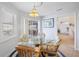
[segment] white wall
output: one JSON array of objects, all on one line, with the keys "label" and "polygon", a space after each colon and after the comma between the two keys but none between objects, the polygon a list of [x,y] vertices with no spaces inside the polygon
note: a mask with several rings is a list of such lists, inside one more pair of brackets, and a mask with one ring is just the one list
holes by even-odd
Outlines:
[{"label": "white wall", "polygon": [[[42,31],[45,35],[45,42],[52,40],[56,41],[57,39],[58,41],[57,30],[57,23],[56,25],[57,21],[57,18],[55,16],[54,19],[54,27],[50,28],[42,28]],[[50,17],[46,17],[43,19],[48,19],[53,18],[53,17],[48,16]]]},{"label": "white wall", "polygon": [[76,50],[79,50],[79,12],[77,12],[76,15],[76,34],[75,32],[76,36],[76,42],[75,40],[76,44]]},{"label": "white wall", "polygon": [[[4,9],[5,13],[9,13],[15,15],[15,16],[14,20],[15,18],[14,25],[14,34],[12,36],[8,36],[2,35],[4,33],[1,32],[2,28],[1,25],[3,24],[1,22],[4,21],[4,17],[5,18],[4,16],[1,20],[1,16],[0,17],[0,56],[3,57],[9,56],[15,48],[16,44],[17,46],[17,41],[19,37],[19,33],[21,30],[20,31],[20,26],[21,14],[23,13],[19,13],[21,12],[14,7],[14,6],[9,3],[0,3],[0,15],[1,15],[3,15],[2,11],[3,11]],[[8,17],[6,17],[6,18],[7,18]]]},{"label": "white wall", "polygon": [[[42,32],[45,33],[45,41],[56,40],[58,40],[57,31],[57,24],[56,23],[57,19],[58,18],[54,17],[54,26],[53,28],[42,28]],[[30,18],[29,17],[25,18],[26,20],[26,34],[28,31],[29,26],[28,28],[29,24],[28,26],[28,20],[37,20],[38,22],[38,32],[39,34],[41,29],[40,28],[41,24],[40,26],[40,21],[42,21],[44,17],[42,16],[38,17],[36,19]],[[51,16],[47,17],[49,16],[45,17],[46,19],[53,18],[53,17],[49,17]],[[22,22],[23,23],[23,19]],[[23,26],[23,24],[21,25]]]},{"label": "white wall", "polygon": [[8,39],[8,40],[1,42],[0,43],[0,57],[7,57],[14,51],[17,44],[17,36],[13,37]]}]

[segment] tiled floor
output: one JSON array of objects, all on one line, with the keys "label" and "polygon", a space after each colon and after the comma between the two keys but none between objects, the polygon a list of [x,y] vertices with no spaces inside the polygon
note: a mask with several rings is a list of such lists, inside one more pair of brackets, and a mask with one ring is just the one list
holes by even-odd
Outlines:
[{"label": "tiled floor", "polygon": [[79,51],[74,50],[74,40],[71,36],[62,34],[59,34],[59,38],[62,39],[61,44],[59,48],[59,49],[65,56],[70,57],[79,57]]}]

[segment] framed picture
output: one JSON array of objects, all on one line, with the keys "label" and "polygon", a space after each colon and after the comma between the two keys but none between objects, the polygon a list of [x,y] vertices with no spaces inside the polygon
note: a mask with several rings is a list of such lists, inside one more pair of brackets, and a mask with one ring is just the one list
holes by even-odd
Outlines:
[{"label": "framed picture", "polygon": [[[11,10],[9,10],[9,9],[5,8],[4,7],[0,9],[0,44],[1,42],[4,42],[13,38],[12,38],[17,36],[17,16],[16,13],[13,12],[11,12]],[[13,11],[13,10],[12,11]]]},{"label": "framed picture", "polygon": [[53,28],[54,26],[54,18],[49,18],[51,19],[46,19],[42,20],[42,28]]},{"label": "framed picture", "polygon": [[36,21],[29,21],[29,35],[31,35],[36,36],[38,33],[38,22]]},{"label": "framed picture", "polygon": [[13,24],[9,23],[3,23],[2,26],[3,33],[4,35],[8,35],[9,36],[13,34],[14,30],[13,28],[14,28]]},{"label": "framed picture", "polygon": [[9,36],[12,36],[14,33],[14,19],[15,21],[14,17],[15,18],[14,14],[8,12],[4,10],[3,13],[2,20],[3,18],[2,25],[2,29],[3,35],[11,37]]},{"label": "framed picture", "polygon": [[[0,34],[2,39],[5,39],[4,41],[6,40],[5,38],[11,38],[12,37],[15,36],[16,31],[17,32],[17,26],[16,25],[17,25],[16,14],[15,13],[12,13],[7,8],[2,8],[0,12],[1,12],[2,15],[1,15],[0,20],[2,21],[0,23],[1,25],[0,25],[0,32],[2,33]],[[3,41],[3,40],[2,40]]]}]

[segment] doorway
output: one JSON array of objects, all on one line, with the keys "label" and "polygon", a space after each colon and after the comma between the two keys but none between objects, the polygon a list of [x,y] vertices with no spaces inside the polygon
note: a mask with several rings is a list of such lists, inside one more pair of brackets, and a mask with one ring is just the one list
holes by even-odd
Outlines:
[{"label": "doorway", "polygon": [[75,16],[73,15],[69,15],[71,16],[64,16],[56,18],[59,20],[57,20],[58,34],[59,38],[62,40],[61,43],[59,50],[63,52],[61,53],[63,53],[67,56],[76,56],[76,52],[75,54],[76,50],[74,48],[75,44],[74,41],[75,43],[74,35],[75,37],[74,32],[75,34],[74,28],[75,30]]}]

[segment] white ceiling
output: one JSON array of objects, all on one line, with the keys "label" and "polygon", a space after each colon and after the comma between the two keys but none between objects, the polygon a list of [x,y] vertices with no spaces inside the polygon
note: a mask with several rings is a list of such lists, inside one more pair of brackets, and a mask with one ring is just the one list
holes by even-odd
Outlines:
[{"label": "white ceiling", "polygon": [[[61,13],[65,13],[74,12],[79,9],[79,3],[77,2],[43,2],[42,6],[40,2],[34,4],[38,7],[36,7],[40,15],[51,15]],[[13,5],[20,10],[26,13],[31,11],[33,7],[34,3],[35,2],[12,2]]]}]

